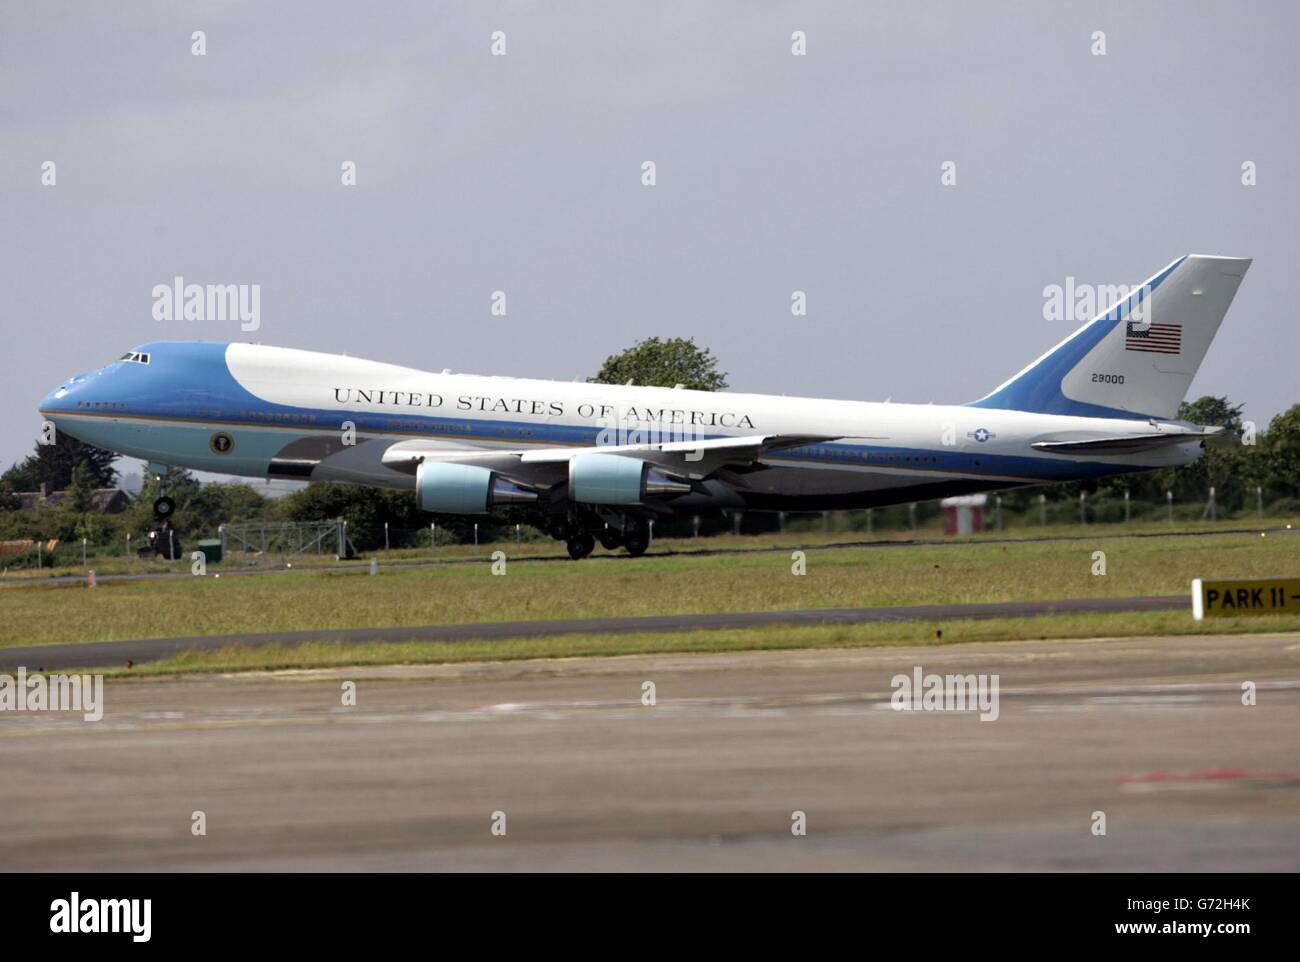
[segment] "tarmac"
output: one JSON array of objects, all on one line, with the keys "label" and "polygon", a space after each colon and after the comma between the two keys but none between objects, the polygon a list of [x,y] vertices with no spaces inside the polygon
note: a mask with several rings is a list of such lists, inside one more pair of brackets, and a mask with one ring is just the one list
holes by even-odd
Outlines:
[{"label": "tarmac", "polygon": [[[0,870],[652,870],[918,870],[1295,871],[1300,868],[1300,635],[1247,635],[980,643],[947,646],[621,657],[106,680],[102,721],[66,712],[0,712],[0,808],[5,814]],[[998,677],[997,720],[969,710],[897,710],[891,702],[895,676],[917,672]],[[356,705],[342,703],[348,682],[355,683]]]}]

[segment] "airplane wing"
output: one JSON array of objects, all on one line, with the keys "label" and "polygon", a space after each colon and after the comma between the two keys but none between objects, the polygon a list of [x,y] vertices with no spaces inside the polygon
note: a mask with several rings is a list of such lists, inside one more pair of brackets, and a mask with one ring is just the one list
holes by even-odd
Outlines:
[{"label": "airplane wing", "polygon": [[441,442],[418,439],[394,443],[382,454],[382,462],[390,468],[413,474],[421,462],[440,461],[478,465],[519,480],[548,484],[567,479],[569,461],[577,454],[596,453],[624,456],[649,463],[679,477],[695,481],[703,480],[724,467],[751,465],[767,454],[811,444],[833,441],[836,437],[807,435],[756,435],[741,437],[640,444],[522,449],[452,448]]}]

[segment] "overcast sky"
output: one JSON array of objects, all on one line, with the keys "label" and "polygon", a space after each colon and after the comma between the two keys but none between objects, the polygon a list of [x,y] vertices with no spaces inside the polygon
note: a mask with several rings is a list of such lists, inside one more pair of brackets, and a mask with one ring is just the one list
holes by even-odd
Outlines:
[{"label": "overcast sky", "polygon": [[[1075,326],[1043,318],[1045,285],[1136,283],[1185,252],[1249,256],[1256,260],[1191,391],[1228,395],[1260,424],[1300,399],[1295,279],[1300,265],[1296,165],[1300,160],[1300,6],[1292,3],[690,3],[2,3],[0,7],[0,224],[4,346],[0,466],[29,453],[39,425],[36,402],[68,375],[97,367],[135,345],[158,339],[242,340],[358,355],[425,368],[570,379],[595,373],[605,356],[647,336],[692,336],[718,354],[733,389],[869,400],[966,402],[987,392]],[[154,321],[152,288],[179,275],[194,284],[261,284],[261,330],[245,336],[236,321]],[[791,317],[793,290],[807,291],[808,317]],[[507,316],[489,314],[494,290],[507,292]],[[357,163],[357,186],[341,186],[341,163]],[[794,30],[807,33],[807,56],[791,56]],[[505,32],[507,56],[491,55],[492,31]],[[657,186],[641,185],[644,160],[657,164]],[[57,186],[41,185],[43,162],[56,162]],[[206,32],[206,56],[191,54],[193,31]],[[1255,162],[1258,185],[1242,186],[1243,162]],[[941,184],[943,162],[956,163],[957,185]],[[1106,56],[1094,56],[1094,31],[1105,31]]]}]

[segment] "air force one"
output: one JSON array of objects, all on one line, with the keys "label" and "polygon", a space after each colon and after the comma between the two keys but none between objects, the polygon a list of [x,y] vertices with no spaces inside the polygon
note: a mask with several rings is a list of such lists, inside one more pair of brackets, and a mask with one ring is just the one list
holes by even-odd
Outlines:
[{"label": "air force one", "polygon": [[[1250,264],[1250,259],[1189,255],[1179,258],[985,396],[962,405],[881,403],[437,373],[356,358],[244,343],[160,342],[141,346],[95,372],[71,378],[41,401],[40,411],[57,429],[87,443],[147,461],[158,475],[174,467],[256,477],[294,478],[413,489],[420,509],[439,514],[481,515],[500,505],[523,505],[577,560],[591,553],[596,542],[640,556],[649,546],[651,520],[683,512],[726,509],[809,511],[871,507],[1060,481],[1087,479],[1190,463],[1219,430],[1176,420],[1178,408]],[[164,494],[153,505],[160,518],[176,507]]]}]

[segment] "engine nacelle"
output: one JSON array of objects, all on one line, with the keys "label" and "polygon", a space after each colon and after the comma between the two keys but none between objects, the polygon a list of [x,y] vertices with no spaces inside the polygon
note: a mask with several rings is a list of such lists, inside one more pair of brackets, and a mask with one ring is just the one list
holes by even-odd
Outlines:
[{"label": "engine nacelle", "polygon": [[416,474],[416,493],[418,506],[425,511],[450,514],[484,514],[494,505],[535,502],[538,497],[537,492],[507,479],[488,469],[479,466],[455,463],[424,461],[418,466]]},{"label": "engine nacelle", "polygon": [[674,479],[650,463],[631,457],[600,453],[582,453],[574,456],[569,463],[569,496],[573,501],[592,504],[623,505],[641,504],[651,497],[685,494],[691,491],[690,484]]}]

